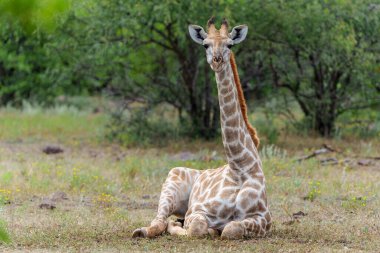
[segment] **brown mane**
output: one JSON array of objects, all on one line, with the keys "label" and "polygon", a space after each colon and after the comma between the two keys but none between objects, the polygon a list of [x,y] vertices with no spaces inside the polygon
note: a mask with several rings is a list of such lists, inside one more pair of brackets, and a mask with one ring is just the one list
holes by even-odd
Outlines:
[{"label": "brown mane", "polygon": [[259,143],[260,143],[259,139],[257,135],[256,129],[252,127],[248,120],[247,113],[247,107],[242,88],[239,77],[235,60],[234,54],[231,51],[230,61],[237,90],[238,94],[238,97],[241,109],[242,114],[248,130],[253,141],[257,149],[259,147]]}]

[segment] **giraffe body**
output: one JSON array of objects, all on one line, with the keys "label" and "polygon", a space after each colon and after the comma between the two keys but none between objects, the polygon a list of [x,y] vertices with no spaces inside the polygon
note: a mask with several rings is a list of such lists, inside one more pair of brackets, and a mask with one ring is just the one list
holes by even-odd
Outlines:
[{"label": "giraffe body", "polygon": [[[228,46],[244,40],[247,30],[246,26],[235,27],[229,35],[227,31],[227,22],[224,21],[220,30],[216,30],[211,18],[207,35],[200,26],[189,26],[190,34],[195,41],[205,46],[207,59],[211,67],[216,73],[216,79],[218,87],[218,95],[221,117],[222,138],[228,164],[220,168],[201,171],[180,167],[171,170],[163,186],[160,198],[157,216],[152,222],[150,227],[134,230],[133,237],[153,237],[160,234],[165,230],[174,235],[203,236],[208,234],[214,236],[221,233],[223,239],[236,239],[251,235],[262,236],[271,228],[271,216],[267,204],[264,175],[257,148],[259,142],[255,131],[249,124],[246,113],[246,107],[237,72],[234,57]],[[167,222],[167,218],[172,214],[185,218],[184,225],[174,222]]]}]

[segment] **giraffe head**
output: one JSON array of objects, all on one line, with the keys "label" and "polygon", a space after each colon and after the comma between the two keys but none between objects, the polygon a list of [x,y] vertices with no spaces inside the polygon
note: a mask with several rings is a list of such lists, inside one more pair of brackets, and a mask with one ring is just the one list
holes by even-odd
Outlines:
[{"label": "giraffe head", "polygon": [[222,24],[220,30],[216,29],[215,24],[215,19],[213,16],[208,22],[208,29],[206,34],[205,30],[200,26],[194,25],[189,25],[189,32],[191,37],[195,42],[204,46],[206,50],[207,61],[215,72],[218,72],[224,69],[230,59],[231,47],[243,41],[246,37],[249,28],[245,25],[240,25],[233,28],[229,34],[228,29],[228,23],[226,19],[223,19]]}]

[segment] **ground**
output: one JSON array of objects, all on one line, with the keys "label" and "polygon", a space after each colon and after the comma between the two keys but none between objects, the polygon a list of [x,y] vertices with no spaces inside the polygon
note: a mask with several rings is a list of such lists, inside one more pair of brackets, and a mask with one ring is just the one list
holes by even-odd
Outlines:
[{"label": "ground", "polygon": [[[213,168],[224,164],[224,156],[220,141],[206,142],[201,141],[172,143],[165,147],[155,148],[126,148],[102,139],[106,117],[100,113],[45,112],[25,113],[4,109],[0,114],[0,184],[1,216],[5,221],[12,240],[9,244],[0,245],[0,251],[14,252],[228,252],[377,252],[380,248],[380,199],[380,161],[372,158],[380,156],[380,140],[328,140],[294,135],[281,137],[276,146],[266,145],[261,149],[270,207],[274,220],[273,228],[265,238],[257,238],[234,241],[225,241],[210,238],[194,239],[173,237],[166,234],[155,239],[131,239],[131,233],[135,228],[147,225],[155,214],[161,186],[170,168],[177,166],[186,166],[198,169]],[[340,152],[332,152],[302,161],[295,161],[299,158],[321,148],[324,143]],[[57,154],[45,154],[42,150],[48,146],[58,146],[64,151]],[[324,164],[319,161],[328,158],[333,158],[330,164]]]}]

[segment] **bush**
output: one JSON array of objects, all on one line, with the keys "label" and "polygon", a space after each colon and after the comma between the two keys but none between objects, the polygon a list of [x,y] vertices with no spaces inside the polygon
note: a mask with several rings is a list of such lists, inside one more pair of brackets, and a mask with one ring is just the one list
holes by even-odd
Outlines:
[{"label": "bush", "polygon": [[163,117],[152,110],[148,110],[145,108],[133,109],[133,110],[113,112],[111,118],[109,125],[108,124],[109,129],[107,134],[107,138],[112,141],[116,141],[124,145],[131,146],[145,146],[154,144],[155,145],[161,146],[165,144],[170,140],[177,139],[181,136],[181,131],[172,120]]},{"label": "bush", "polygon": [[[269,144],[276,144],[280,135],[280,129],[283,123],[279,120],[280,112],[278,108],[281,108],[280,102],[277,101],[277,99],[270,99],[272,100],[265,101],[263,109],[253,112],[254,117],[255,115],[255,120],[253,120],[252,125],[257,129],[258,135],[261,141],[261,146]],[[260,102],[256,103],[260,105]]]},{"label": "bush", "polygon": [[265,140],[261,140],[267,144],[273,144],[277,143],[279,136],[280,133],[277,127],[274,122],[273,118],[271,117],[267,117],[264,119],[260,118],[255,121],[254,125],[257,129],[259,137],[260,138]]},{"label": "bush", "polygon": [[301,119],[297,121],[292,123],[292,128],[294,132],[298,135],[302,135],[304,136],[309,135],[312,133],[314,133],[314,130],[312,130],[313,121],[312,117],[311,117],[306,116]]},{"label": "bush", "polygon": [[380,115],[377,109],[365,109],[367,110],[356,111],[352,111],[342,114],[338,121],[336,128],[336,137],[344,137],[357,136],[361,138],[375,138],[380,136]]}]

